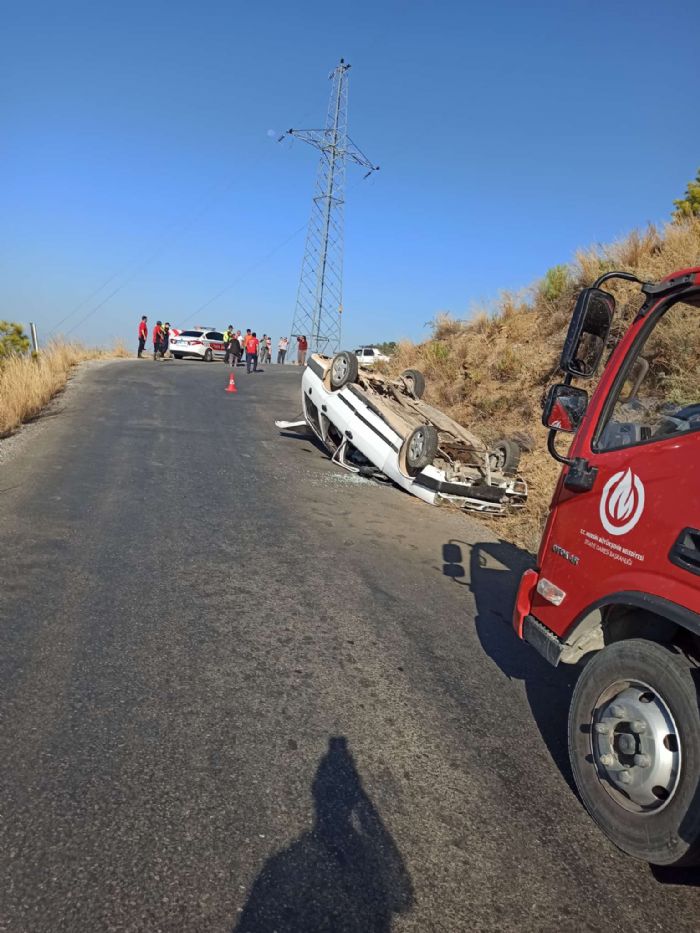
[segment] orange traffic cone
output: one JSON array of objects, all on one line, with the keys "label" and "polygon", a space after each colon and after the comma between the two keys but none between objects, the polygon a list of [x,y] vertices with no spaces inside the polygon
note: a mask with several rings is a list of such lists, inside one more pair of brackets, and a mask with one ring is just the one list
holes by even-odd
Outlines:
[{"label": "orange traffic cone", "polygon": [[237,389],[233,372],[230,375],[229,384],[225,391],[231,393],[237,393]]}]

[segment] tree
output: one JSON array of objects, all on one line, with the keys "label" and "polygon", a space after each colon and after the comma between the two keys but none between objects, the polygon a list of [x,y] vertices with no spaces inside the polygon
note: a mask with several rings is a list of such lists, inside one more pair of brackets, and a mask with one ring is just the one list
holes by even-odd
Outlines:
[{"label": "tree", "polygon": [[29,339],[23,331],[22,325],[18,323],[5,321],[0,320],[0,359],[15,353],[24,353],[29,349],[30,343]]},{"label": "tree", "polygon": [[545,299],[551,301],[555,301],[559,299],[568,287],[570,278],[569,269],[567,265],[563,264],[559,264],[550,268],[545,275],[541,285],[541,292]]},{"label": "tree", "polygon": [[686,190],[686,195],[683,199],[674,200],[675,210],[673,216],[675,220],[680,220],[693,217],[700,217],[700,168],[696,175],[695,180],[688,183]]}]

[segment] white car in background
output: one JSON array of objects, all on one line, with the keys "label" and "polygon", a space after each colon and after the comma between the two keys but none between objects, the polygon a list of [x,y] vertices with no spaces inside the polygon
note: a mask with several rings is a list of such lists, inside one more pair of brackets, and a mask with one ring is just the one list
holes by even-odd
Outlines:
[{"label": "white car in background", "polygon": [[187,357],[200,359],[209,362],[216,359],[223,359],[225,355],[225,347],[222,333],[212,329],[198,329],[179,331],[176,336],[171,336],[169,343],[169,349],[175,359],[182,359]]},{"label": "white car in background", "polygon": [[376,347],[362,347],[355,350],[355,355],[357,358],[359,366],[371,366],[378,362],[385,362],[389,361],[390,357],[381,353]]}]

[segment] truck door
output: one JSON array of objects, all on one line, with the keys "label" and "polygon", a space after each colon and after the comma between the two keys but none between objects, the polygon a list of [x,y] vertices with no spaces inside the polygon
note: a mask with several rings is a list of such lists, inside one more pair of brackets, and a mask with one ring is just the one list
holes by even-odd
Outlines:
[{"label": "truck door", "polygon": [[[565,594],[557,606],[539,594],[533,600],[533,615],[560,636],[590,607],[616,593],[635,591],[700,612],[700,309],[678,302],[634,324],[629,336],[629,349],[605,397],[594,396],[586,421],[572,447],[597,473],[590,489],[580,492],[562,486],[540,558],[542,576]],[[633,396],[629,388],[636,382]]]}]

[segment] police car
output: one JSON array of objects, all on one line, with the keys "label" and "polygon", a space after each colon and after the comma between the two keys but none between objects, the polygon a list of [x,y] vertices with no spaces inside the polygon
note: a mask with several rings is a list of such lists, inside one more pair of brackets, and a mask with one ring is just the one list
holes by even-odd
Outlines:
[{"label": "police car", "polygon": [[222,333],[212,329],[198,328],[191,330],[179,331],[169,339],[169,349],[175,359],[196,358],[209,362],[216,359],[223,359],[225,355],[225,345]]}]

